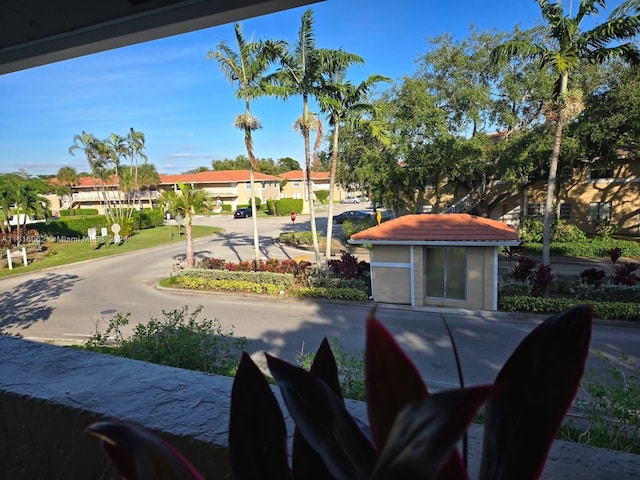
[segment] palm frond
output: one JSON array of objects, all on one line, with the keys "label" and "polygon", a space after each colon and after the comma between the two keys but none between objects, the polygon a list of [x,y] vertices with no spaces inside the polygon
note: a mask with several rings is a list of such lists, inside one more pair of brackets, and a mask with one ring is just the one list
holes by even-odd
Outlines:
[{"label": "palm frond", "polygon": [[542,58],[549,52],[545,46],[541,45],[532,44],[524,40],[511,40],[500,45],[493,49],[490,55],[490,58],[493,63],[500,64],[508,62],[511,58],[516,57],[531,59]]},{"label": "palm frond", "polygon": [[610,19],[618,17],[622,17],[637,14],[640,12],[640,0],[627,0],[614,9],[609,17]]},{"label": "palm frond", "polygon": [[251,113],[245,112],[236,116],[234,122],[234,126],[239,129],[253,131],[262,128],[261,122],[258,117],[252,115]]},{"label": "palm frond", "polygon": [[575,19],[578,24],[582,21],[585,16],[596,15],[599,13],[600,8],[606,8],[606,4],[605,0],[581,0],[578,11],[576,15]]}]

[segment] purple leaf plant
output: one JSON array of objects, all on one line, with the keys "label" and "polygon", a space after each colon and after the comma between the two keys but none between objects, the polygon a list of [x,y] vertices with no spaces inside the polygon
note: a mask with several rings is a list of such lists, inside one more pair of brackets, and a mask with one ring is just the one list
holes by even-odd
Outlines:
[{"label": "purple leaf plant", "polygon": [[[267,364],[281,391],[284,402],[295,423],[291,456],[287,449],[287,432],[281,407],[264,375],[247,354],[243,354],[233,383],[229,427],[229,457],[233,477],[238,480],[262,478],[285,479],[438,479],[465,480],[469,478],[456,446],[478,409],[485,404],[486,416],[479,480],[538,479],[542,473],[549,449],[572,402],[583,374],[591,336],[592,310],[587,306],[578,306],[552,316],[533,330],[516,349],[498,374],[493,384],[457,389],[430,394],[418,371],[383,325],[371,315],[366,325],[365,375],[369,429],[364,428],[347,411],[340,389],[336,362],[327,340],[322,341],[309,372],[267,354]],[[100,438],[104,451],[122,476],[128,479],[165,478],[203,478],[180,453],[167,443],[140,427],[118,422],[103,421],[90,425],[87,430]]]}]

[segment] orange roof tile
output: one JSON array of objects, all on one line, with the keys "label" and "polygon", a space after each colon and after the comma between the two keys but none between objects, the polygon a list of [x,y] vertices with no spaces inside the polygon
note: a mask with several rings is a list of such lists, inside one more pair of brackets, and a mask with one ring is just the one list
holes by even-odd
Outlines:
[{"label": "orange roof tile", "polygon": [[[305,178],[303,170],[294,170],[282,173],[279,176],[284,179],[291,180],[302,180]],[[311,180],[327,180],[331,177],[329,172],[317,172],[311,171]]]},{"label": "orange roof tile", "polygon": [[[250,171],[248,170],[230,170],[206,171],[193,174],[160,175],[160,184],[185,183],[217,183],[242,182],[250,180]],[[254,179],[258,181],[280,181],[280,177],[264,174],[260,172],[254,172]]]},{"label": "orange roof tile", "polygon": [[486,218],[463,214],[414,214],[399,217],[370,228],[350,236],[350,243],[357,243],[414,244],[473,243],[480,242],[494,244],[516,245],[520,241],[514,228],[502,222]]}]

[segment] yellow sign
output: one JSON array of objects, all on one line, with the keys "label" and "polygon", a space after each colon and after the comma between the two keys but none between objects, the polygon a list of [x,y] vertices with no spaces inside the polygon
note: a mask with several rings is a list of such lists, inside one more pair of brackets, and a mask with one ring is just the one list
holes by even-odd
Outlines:
[{"label": "yellow sign", "polygon": [[382,215],[380,211],[378,211],[376,215],[377,223],[379,225],[380,225],[382,217]]}]

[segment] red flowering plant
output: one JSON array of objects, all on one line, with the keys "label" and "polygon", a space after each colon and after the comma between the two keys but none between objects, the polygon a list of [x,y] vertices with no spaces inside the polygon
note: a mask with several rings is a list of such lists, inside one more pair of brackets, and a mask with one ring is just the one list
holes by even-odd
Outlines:
[{"label": "red flowering plant", "polygon": [[[336,362],[327,339],[322,342],[309,372],[267,354],[267,364],[280,389],[287,408],[295,423],[292,451],[290,457],[287,448],[287,433],[282,410],[266,378],[247,354],[243,353],[232,389],[229,434],[230,465],[235,479],[277,478],[288,479],[468,479],[467,471],[456,446],[480,406],[485,403],[484,437],[479,479],[536,479],[541,475],[550,446],[574,397],[584,370],[591,334],[592,312],[588,306],[579,306],[554,315],[538,326],[521,342],[498,374],[493,384],[429,393],[418,371],[385,328],[372,316],[367,320],[365,362],[369,429],[363,429],[347,410],[339,386]],[[117,422],[98,422],[87,429],[100,437],[106,452],[120,473],[129,479],[154,478],[161,469],[167,478],[201,478],[181,455],[161,440],[141,429]]]}]

